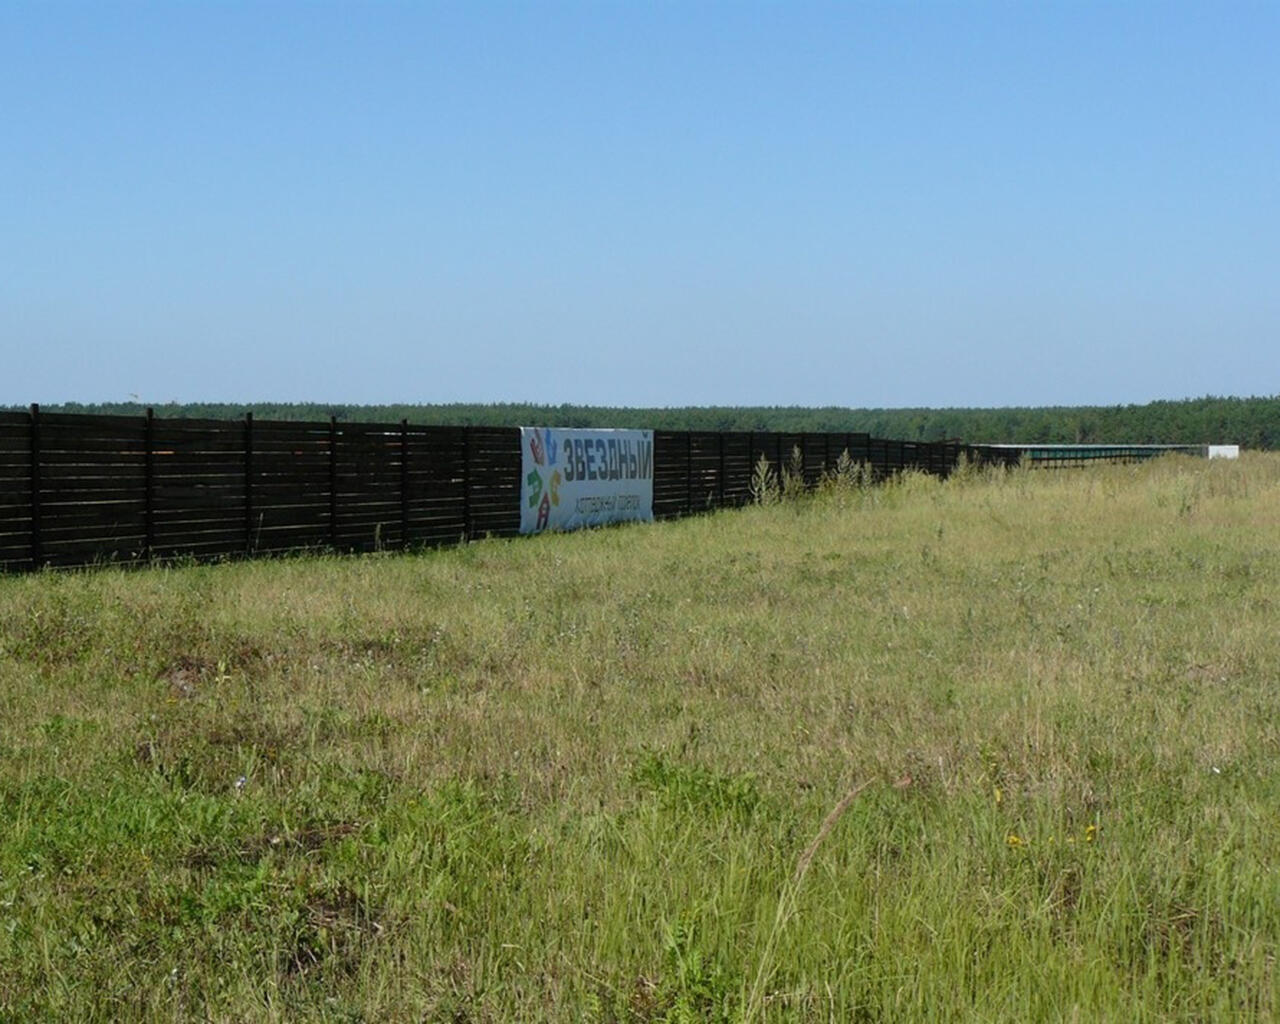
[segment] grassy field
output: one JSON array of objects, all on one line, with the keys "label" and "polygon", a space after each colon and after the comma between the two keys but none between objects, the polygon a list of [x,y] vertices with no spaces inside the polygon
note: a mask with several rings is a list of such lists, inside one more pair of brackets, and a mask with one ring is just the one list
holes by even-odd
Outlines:
[{"label": "grassy field", "polygon": [[1280,1002],[1280,457],[1256,455],[1231,464],[1172,459],[1140,467],[923,479],[665,524],[470,546],[432,553],[59,574],[0,579],[0,1019],[103,1020],[791,1021],[1276,1019]]}]

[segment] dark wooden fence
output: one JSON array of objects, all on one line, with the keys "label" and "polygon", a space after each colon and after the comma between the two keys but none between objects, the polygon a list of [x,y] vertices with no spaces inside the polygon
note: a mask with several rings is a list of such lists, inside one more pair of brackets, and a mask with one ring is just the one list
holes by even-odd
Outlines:
[{"label": "dark wooden fence", "polygon": [[[223,421],[42,413],[34,406],[30,413],[0,413],[0,571],[113,562],[139,562],[183,556],[210,559],[318,548],[361,551],[454,543],[476,537],[518,534],[521,455],[518,429],[320,422]],[[855,433],[722,433],[655,431],[654,513],[661,519],[749,502],[753,468],[762,455],[775,469],[792,463],[809,485],[834,468],[842,452],[868,467],[877,480],[910,468],[946,476],[963,453],[980,462],[1015,463],[1022,453],[949,442],[929,444],[878,439]]]}]

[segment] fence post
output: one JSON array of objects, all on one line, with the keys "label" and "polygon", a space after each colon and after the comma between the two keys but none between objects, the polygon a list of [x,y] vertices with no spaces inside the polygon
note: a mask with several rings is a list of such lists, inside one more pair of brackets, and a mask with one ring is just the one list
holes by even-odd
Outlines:
[{"label": "fence post", "polygon": [[338,547],[338,502],[337,479],[337,436],[336,415],[331,414],[329,422],[329,457],[328,461],[329,483],[329,534],[330,546],[336,551]]},{"label": "fence post", "polygon": [[41,532],[41,446],[39,405],[33,402],[30,408],[30,444],[31,528],[31,557],[33,568],[38,570],[44,563],[44,557]]},{"label": "fence post", "polygon": [[145,414],[144,429],[144,560],[152,561],[154,551],[154,408],[148,407]]},{"label": "fence post", "polygon": [[473,428],[469,426],[463,426],[463,518],[464,522],[463,535],[464,541],[470,540],[473,532],[471,501],[471,433]]},{"label": "fence post", "polygon": [[401,422],[400,451],[400,513],[401,545],[402,549],[407,548],[409,543],[408,530],[408,421],[405,417]]},{"label": "fence post", "polygon": [[693,473],[692,450],[692,431],[686,431],[686,468],[687,472],[686,491],[686,515],[691,515],[694,509],[693,498]]},{"label": "fence post", "polygon": [[718,507],[723,509],[725,502],[725,433],[722,431],[718,433],[719,457],[718,484]]},{"label": "fence post", "polygon": [[251,554],[253,550],[253,499],[252,486],[253,464],[253,415],[251,411],[247,411],[244,418],[244,479],[245,501],[245,554]]}]

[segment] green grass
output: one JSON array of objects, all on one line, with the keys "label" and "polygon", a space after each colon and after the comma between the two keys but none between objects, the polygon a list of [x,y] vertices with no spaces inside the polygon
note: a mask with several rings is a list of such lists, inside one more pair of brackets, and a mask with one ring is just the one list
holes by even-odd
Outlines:
[{"label": "green grass", "polygon": [[[0,581],[0,1019],[427,1020],[1266,1020],[1280,1014],[1280,678],[1280,458],[1256,455],[1231,464],[1172,459],[1134,468],[921,478],[667,524],[502,542],[423,554],[37,575]],[[865,782],[842,815],[827,817],[845,793]]]}]

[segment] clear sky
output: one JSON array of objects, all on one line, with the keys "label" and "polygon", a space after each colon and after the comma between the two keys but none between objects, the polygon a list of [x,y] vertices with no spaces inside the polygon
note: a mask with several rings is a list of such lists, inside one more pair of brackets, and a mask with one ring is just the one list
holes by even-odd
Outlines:
[{"label": "clear sky", "polygon": [[1280,4],[1068,3],[472,3],[3,3],[0,14],[0,402],[266,400],[346,402],[527,401],[626,405],[743,404],[933,405],[1109,404],[1204,395],[1280,393]]}]

